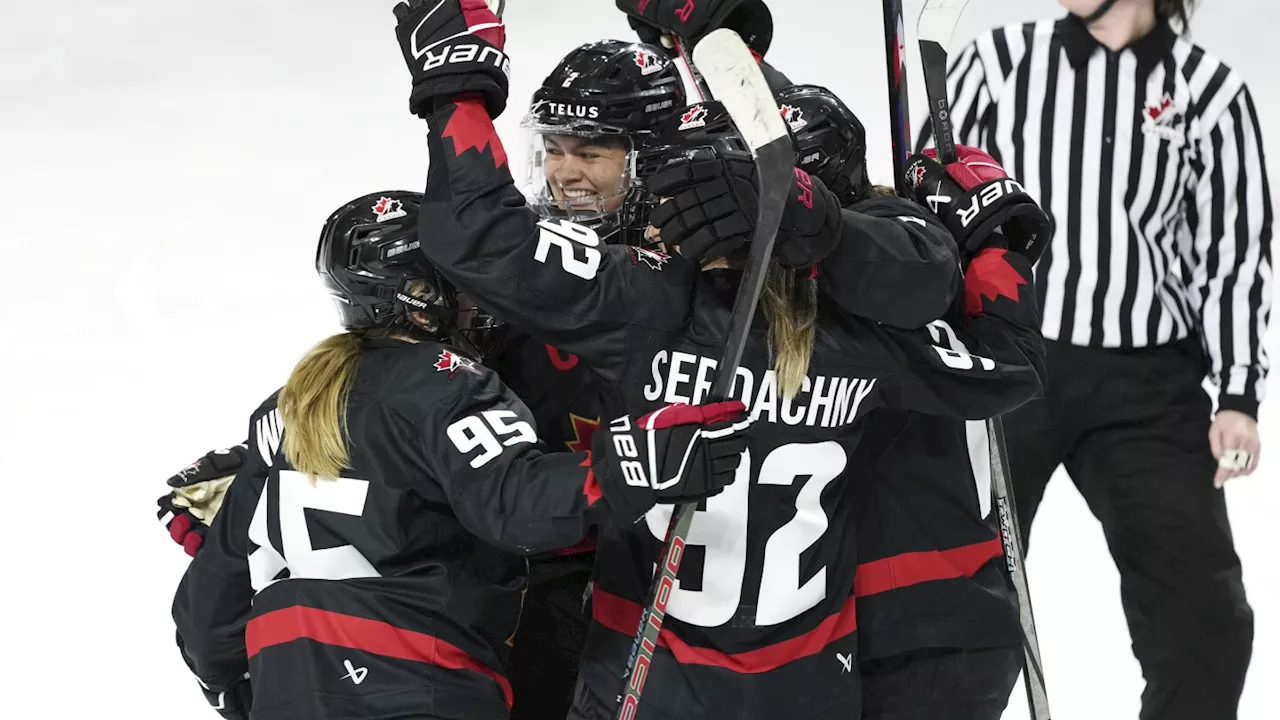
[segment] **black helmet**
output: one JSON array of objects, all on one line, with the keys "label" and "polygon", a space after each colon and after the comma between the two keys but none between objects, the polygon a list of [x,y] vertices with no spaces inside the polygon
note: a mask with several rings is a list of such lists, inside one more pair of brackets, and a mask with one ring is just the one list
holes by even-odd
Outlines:
[{"label": "black helmet", "polygon": [[812,85],[799,85],[786,88],[776,93],[776,100],[796,142],[798,167],[819,178],[846,206],[866,197],[869,187],[866,170],[866,136],[864,126],[839,98],[825,88]]},{"label": "black helmet", "polygon": [[[618,211],[633,188],[635,152],[650,139],[655,126],[684,105],[683,83],[676,67],[661,48],[639,43],[610,40],[584,44],[567,55],[533,95],[531,107],[522,125],[531,131],[531,158],[527,191],[531,204],[546,216],[563,217],[595,228],[605,241],[617,241]],[[572,154],[582,158],[583,167],[599,161],[606,178],[589,178],[585,170],[581,196],[575,201],[558,202],[548,175],[554,171],[557,158]],[[576,188],[559,187],[561,198]],[[616,181],[611,177],[616,167],[619,172]]]},{"label": "black helmet", "polygon": [[743,163],[748,174],[754,169],[754,161],[748,144],[738,131],[723,104],[717,101],[704,101],[683,108],[665,119],[655,131],[650,141],[637,152],[636,163],[637,186],[641,191],[629,199],[623,216],[629,229],[641,232],[648,223],[649,213],[659,199],[647,192],[647,180],[671,162],[687,158],[694,159],[713,150],[715,155],[731,163]]},{"label": "black helmet", "polygon": [[[389,329],[441,338],[449,337],[459,326],[458,294],[452,284],[445,280],[421,252],[417,225],[422,193],[402,191],[384,191],[363,196],[347,203],[330,215],[323,227],[316,255],[316,269],[337,307],[342,326],[349,331]],[[483,358],[495,342],[487,338],[499,326],[491,317],[477,310],[461,334]],[[425,313],[436,320],[436,329],[427,332],[409,320],[410,313]]]}]

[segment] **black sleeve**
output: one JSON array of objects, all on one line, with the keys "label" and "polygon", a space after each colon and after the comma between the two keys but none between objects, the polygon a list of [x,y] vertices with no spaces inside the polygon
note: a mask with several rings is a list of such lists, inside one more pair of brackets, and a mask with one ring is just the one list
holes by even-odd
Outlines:
[{"label": "black sleeve", "polygon": [[537,438],[532,412],[491,371],[476,364],[472,371],[460,371],[447,387],[434,388],[431,392],[451,394],[449,403],[418,421],[426,465],[448,498],[453,512],[468,530],[489,543],[524,554],[553,550],[578,544],[606,510],[586,453],[550,452]]},{"label": "black sleeve", "polygon": [[559,219],[540,219],[513,184],[503,147],[486,112],[477,100],[448,105],[428,119],[429,171],[419,223],[422,250],[441,272],[482,307],[515,326],[581,358],[612,381],[618,379],[632,336],[683,327],[688,315],[696,268],[681,257],[603,243],[593,230]]},{"label": "black sleeve", "polygon": [[1043,340],[1040,330],[1040,318],[1030,264],[1019,254],[990,249],[971,263],[964,290],[945,317],[930,323],[925,329],[909,331],[880,327],[886,338],[901,354],[902,369],[883,385],[885,404],[894,408],[976,420],[1002,415],[1041,395],[1045,373]]},{"label": "black sleeve", "polygon": [[251,421],[249,434],[250,454],[228,489],[222,505],[210,527],[206,539],[182,578],[173,602],[172,612],[177,632],[177,641],[184,660],[195,675],[209,700],[226,717],[247,717],[247,708],[234,708],[236,700],[247,696],[248,660],[245,643],[245,630],[254,594],[249,573],[248,529],[267,470],[255,446],[255,423]]},{"label": "black sleeve", "polygon": [[835,251],[819,264],[819,288],[845,312],[899,328],[920,328],[946,313],[956,295],[962,279],[957,246],[952,236],[932,213],[910,201],[893,196],[868,200],[843,211],[843,235]]}]

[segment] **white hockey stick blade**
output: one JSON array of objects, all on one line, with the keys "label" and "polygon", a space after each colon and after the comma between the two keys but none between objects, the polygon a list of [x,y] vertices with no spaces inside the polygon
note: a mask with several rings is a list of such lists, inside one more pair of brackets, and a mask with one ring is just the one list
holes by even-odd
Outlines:
[{"label": "white hockey stick blade", "polygon": [[772,93],[756,60],[738,34],[730,29],[722,28],[709,34],[700,41],[693,50],[693,61],[715,99],[722,103],[753,153],[772,142],[789,137],[787,129]]},{"label": "white hockey stick blade", "polygon": [[970,0],[927,0],[917,19],[917,36],[919,41],[935,41],[945,51],[949,48],[959,19]]}]

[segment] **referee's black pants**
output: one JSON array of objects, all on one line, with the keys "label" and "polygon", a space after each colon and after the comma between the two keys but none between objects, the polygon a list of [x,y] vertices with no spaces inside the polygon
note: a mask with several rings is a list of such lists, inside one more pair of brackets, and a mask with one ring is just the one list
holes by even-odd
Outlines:
[{"label": "referee's black pants", "polygon": [[1245,596],[1239,559],[1235,552],[1223,494],[1212,482],[1216,468],[1207,439],[1212,404],[1200,385],[1208,367],[1197,339],[1157,347],[1125,351],[1082,348],[1059,342],[1046,341],[1047,380],[1044,399],[1029,403],[1005,417],[1011,476],[1025,543],[1051,473],[1062,463],[1101,526],[1121,579],[1121,598],[1136,655],[1146,680],[1140,716],[1143,720],[1203,719],[1235,719],[1253,644],[1253,614]]}]

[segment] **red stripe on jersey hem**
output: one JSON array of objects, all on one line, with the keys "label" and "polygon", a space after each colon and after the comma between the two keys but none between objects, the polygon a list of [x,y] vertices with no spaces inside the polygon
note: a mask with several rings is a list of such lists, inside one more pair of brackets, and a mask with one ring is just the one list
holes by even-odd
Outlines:
[{"label": "red stripe on jersey hem", "polygon": [[864,597],[936,580],[953,579],[972,576],[992,559],[1002,556],[1003,550],[1000,538],[996,537],[990,540],[950,549],[904,553],[859,565],[854,585],[855,596]]},{"label": "red stripe on jersey hem", "polygon": [[[812,630],[796,637],[754,650],[738,653],[729,653],[690,645],[665,628],[659,633],[658,644],[668,649],[680,664],[717,666],[741,674],[753,674],[771,671],[798,659],[817,654],[832,643],[856,631],[855,598],[851,596],[838,612],[828,617]],[[642,609],[640,605],[600,589],[597,584],[592,592],[593,620],[608,629],[626,635],[634,635],[638,630]]]},{"label": "red stripe on jersey hem", "polygon": [[245,635],[247,655],[252,658],[265,648],[305,638],[328,645],[359,650],[379,655],[434,665],[444,668],[477,672],[493,679],[503,692],[508,710],[513,706],[513,692],[510,682],[501,674],[480,662],[456,646],[434,636],[397,627],[385,622],[302,606],[295,606],[266,613],[249,621]]}]

